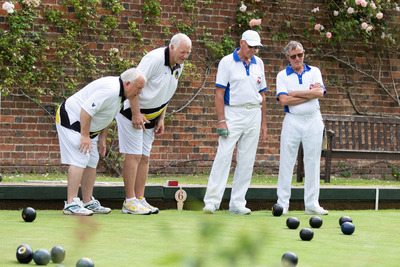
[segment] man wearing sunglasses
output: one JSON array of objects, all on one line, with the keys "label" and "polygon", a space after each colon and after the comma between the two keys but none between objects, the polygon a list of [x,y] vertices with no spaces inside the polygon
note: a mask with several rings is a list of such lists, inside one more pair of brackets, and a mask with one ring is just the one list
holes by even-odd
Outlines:
[{"label": "man wearing sunglasses", "polygon": [[300,142],[302,142],[304,151],[305,173],[304,198],[305,210],[306,214],[328,215],[328,211],[324,209],[319,205],[320,169],[320,161],[324,126],[319,104],[319,98],[323,97],[326,92],[322,79],[321,71],[316,67],[305,64],[304,59],[305,52],[301,43],[294,41],[290,41],[284,49],[285,55],[289,62],[288,66],[277,75],[276,87],[277,93],[277,99],[286,113],[282,127],[280,143],[280,160],[278,184],[277,188],[278,204],[282,205],[284,209],[283,214],[288,214],[289,206],[289,201],[291,194],[291,184],[294,167]]}]

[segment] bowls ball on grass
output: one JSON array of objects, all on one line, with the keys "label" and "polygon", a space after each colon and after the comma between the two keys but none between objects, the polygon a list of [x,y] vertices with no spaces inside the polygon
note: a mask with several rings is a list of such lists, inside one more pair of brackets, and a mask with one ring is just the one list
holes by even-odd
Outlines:
[{"label": "bowls ball on grass", "polygon": [[22,212],[22,217],[25,222],[33,222],[36,218],[37,214],[35,209],[31,207],[29,207],[25,208]]},{"label": "bowls ball on grass", "polygon": [[23,263],[26,264],[32,261],[34,253],[33,249],[29,245],[25,244],[21,244],[17,249],[16,253],[16,257],[19,263]]},{"label": "bowls ball on grass", "polygon": [[320,228],[322,226],[323,222],[323,220],[318,216],[314,216],[310,218],[309,223],[312,228]]},{"label": "bowls ball on grass", "polygon": [[54,263],[60,263],[64,261],[65,257],[65,249],[63,247],[59,246],[54,246],[51,251],[51,261]]},{"label": "bowls ball on grass", "polygon": [[286,224],[289,229],[297,229],[299,227],[300,223],[300,221],[295,217],[289,217],[288,219],[287,217]]},{"label": "bowls ball on grass", "polygon": [[343,234],[348,235],[352,235],[354,233],[355,229],[355,227],[353,223],[349,222],[344,222],[341,226],[341,230]]},{"label": "bowls ball on grass", "polygon": [[300,238],[304,241],[309,241],[313,239],[314,235],[314,233],[312,229],[308,228],[303,228],[300,232]]},{"label": "bowls ball on grass", "polygon": [[94,262],[89,258],[83,257],[85,258],[81,258],[77,261],[76,266],[77,267],[94,267]]},{"label": "bowls ball on grass", "polygon": [[272,207],[272,214],[275,216],[281,216],[283,212],[283,207],[279,204],[276,203],[276,205],[275,203]]},{"label": "bowls ball on grass", "polygon": [[339,220],[339,225],[341,226],[344,222],[348,222],[352,223],[352,221],[351,217],[347,216],[342,216]]},{"label": "bowls ball on grass", "polygon": [[281,261],[283,266],[296,266],[298,263],[298,257],[295,253],[291,252],[287,252],[283,254]]},{"label": "bowls ball on grass", "polygon": [[51,256],[50,252],[44,249],[40,249],[36,250],[33,256],[33,258],[34,262],[38,265],[46,265],[50,262],[51,258]]}]

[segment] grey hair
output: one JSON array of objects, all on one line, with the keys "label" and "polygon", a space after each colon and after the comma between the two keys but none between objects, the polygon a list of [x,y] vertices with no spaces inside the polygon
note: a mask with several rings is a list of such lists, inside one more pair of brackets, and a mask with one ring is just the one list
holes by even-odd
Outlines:
[{"label": "grey hair", "polygon": [[144,79],[145,83],[147,83],[147,79],[145,75],[139,70],[135,68],[131,68],[125,71],[121,74],[121,80],[124,82],[129,82],[133,83],[140,77],[142,77]]},{"label": "grey hair", "polygon": [[303,47],[301,43],[296,41],[290,41],[286,46],[284,49],[285,54],[288,55],[289,55],[289,49],[292,50],[294,50],[298,47],[300,47],[303,52],[304,52],[304,51]]},{"label": "grey hair", "polygon": [[181,33],[177,33],[179,34],[176,34],[172,37],[170,42],[169,47],[171,50],[171,45],[175,46],[174,47],[174,49],[178,48],[182,40],[185,44],[186,44],[190,46],[190,47],[192,46],[192,42],[190,38],[185,34]]}]

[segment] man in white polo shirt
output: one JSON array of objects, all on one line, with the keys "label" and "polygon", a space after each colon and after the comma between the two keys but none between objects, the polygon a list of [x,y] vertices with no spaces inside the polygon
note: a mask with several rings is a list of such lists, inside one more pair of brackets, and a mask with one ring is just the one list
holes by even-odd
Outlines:
[{"label": "man in white polo shirt", "polygon": [[207,189],[204,199],[205,206],[203,210],[205,213],[212,214],[219,208],[229,175],[234,148],[237,147],[237,163],[234,175],[229,206],[229,212],[233,214],[250,214],[251,210],[246,207],[245,195],[250,185],[259,139],[265,140],[267,131],[266,120],[266,109],[265,92],[267,88],[263,61],[257,56],[258,50],[262,45],[259,34],[252,30],[247,30],[242,35],[239,47],[233,53],[222,58],[219,64],[216,79],[215,103],[217,116],[217,132],[220,136],[218,148],[209,178]]},{"label": "man in white polo shirt", "polygon": [[290,64],[285,69],[278,73],[276,82],[277,94],[277,98],[286,113],[282,127],[280,149],[280,164],[277,190],[278,200],[278,204],[283,206],[283,214],[288,214],[289,206],[289,201],[291,194],[291,184],[294,167],[300,142],[302,142],[304,151],[305,173],[304,198],[305,210],[306,214],[310,214],[327,215],[329,213],[319,205],[320,161],[324,126],[322,116],[320,112],[319,98],[323,97],[326,92],[322,79],[321,71],[316,67],[310,66],[304,63],[304,58],[305,52],[301,43],[294,41],[290,41],[284,49],[285,54]]},{"label": "man in white polo shirt", "polygon": [[[106,150],[106,139],[108,126],[112,121],[120,109],[123,101],[126,99],[131,99],[140,93],[146,82],[146,77],[138,70],[133,68],[122,73],[120,77],[103,77],[92,82],[63,102],[57,112],[56,121],[56,125],[59,138],[61,157],[61,163],[70,165],[68,171],[67,201],[62,212],[67,215],[75,215],[86,216],[95,213],[105,214],[110,212],[111,209],[101,206],[98,200],[93,197],[93,190],[96,174],[96,169],[99,159],[99,150],[101,156],[104,157]],[[82,202],[78,196],[78,191],[81,184]]]},{"label": "man in white polo shirt", "polygon": [[140,62],[137,68],[143,72],[146,76],[148,81],[141,94],[132,101],[125,100],[123,108],[116,118],[118,127],[119,145],[120,152],[125,154],[125,160],[123,168],[123,175],[126,197],[122,209],[122,213],[139,215],[154,214],[159,212],[158,208],[151,206],[144,197],[145,186],[148,174],[150,152],[155,135],[160,135],[164,133],[164,119],[168,103],[174,94],[178,84],[178,80],[182,73],[184,62],[189,56],[191,52],[191,40],[185,34],[179,33],[172,37],[169,46],[155,49],[146,54]]}]

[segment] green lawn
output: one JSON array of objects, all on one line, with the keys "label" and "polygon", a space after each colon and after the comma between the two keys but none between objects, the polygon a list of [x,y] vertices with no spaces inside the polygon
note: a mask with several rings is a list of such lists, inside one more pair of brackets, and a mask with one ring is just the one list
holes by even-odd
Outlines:
[{"label": "green lawn", "polygon": [[[60,173],[40,174],[19,174],[2,174],[3,182],[23,182],[46,181],[50,182],[53,181],[67,182],[67,174]],[[189,184],[206,185],[208,181],[208,174],[187,175],[150,175],[146,183],[158,183],[165,184],[167,180],[177,180],[181,184]],[[400,186],[400,181],[394,180],[386,180],[370,179],[354,178],[332,177],[331,182],[325,185],[343,185],[354,186],[383,185]],[[277,175],[269,175],[254,173],[252,179],[251,185],[277,185]],[[96,179],[97,182],[123,182],[122,177],[112,177],[99,174]],[[305,183],[297,183],[294,176],[292,185],[302,185]],[[233,176],[231,174],[228,183],[231,184]],[[322,180],[321,185],[326,184]]]},{"label": "green lawn", "polygon": [[[290,212],[289,216],[295,216],[302,222],[297,230],[291,230],[286,227],[285,223],[288,216],[275,217],[268,211],[257,211],[248,216],[232,215],[225,211],[218,211],[212,215],[206,215],[199,211],[190,211],[162,210],[159,215],[139,216],[122,214],[120,210],[114,210],[108,215],[96,215],[86,218],[62,215],[61,211],[38,210],[36,220],[31,223],[24,222],[21,217],[21,211],[14,211],[1,210],[0,215],[0,263],[1,267],[20,266],[15,258],[16,248],[21,244],[30,244],[34,250],[42,248],[50,251],[53,246],[62,245],[66,251],[65,266],[75,266],[76,261],[82,257],[90,257],[97,267],[156,266],[280,266],[281,255],[291,250],[299,256],[299,266],[333,267],[342,266],[398,266],[400,258],[400,248],[398,239],[400,235],[400,212],[392,210],[378,211],[369,210],[355,211],[331,211],[329,216],[321,216],[324,221],[322,227],[314,230],[314,238],[310,241],[302,241],[299,237],[299,229],[309,227],[308,222],[310,216],[301,211]],[[351,216],[356,227],[355,233],[349,236],[341,233],[338,221],[342,215]],[[51,262],[48,266],[57,266]]]}]

